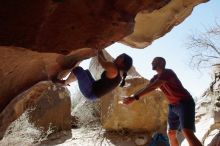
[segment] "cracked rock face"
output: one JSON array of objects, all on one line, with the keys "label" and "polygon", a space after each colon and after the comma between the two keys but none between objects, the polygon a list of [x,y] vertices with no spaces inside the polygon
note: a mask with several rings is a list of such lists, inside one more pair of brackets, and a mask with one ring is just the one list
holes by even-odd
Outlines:
[{"label": "cracked rock face", "polygon": [[[136,1],[132,0],[96,0],[94,1],[86,0],[8,0],[0,0],[0,46],[2,46],[0,49],[0,79],[1,83],[0,96],[0,113],[8,103],[16,96],[33,85],[40,81],[49,79],[61,71],[60,66],[57,66],[56,61],[60,54],[64,55],[76,52],[75,56],[79,61],[96,55],[96,50],[104,48],[116,42],[121,42],[133,47],[143,48],[150,44],[153,40],[162,36],[171,30],[175,26],[183,21],[192,11],[193,7],[201,3],[206,2],[206,0],[140,0]],[[90,52],[84,51],[80,51],[81,48],[91,48]],[[71,64],[70,62],[67,66]]]}]

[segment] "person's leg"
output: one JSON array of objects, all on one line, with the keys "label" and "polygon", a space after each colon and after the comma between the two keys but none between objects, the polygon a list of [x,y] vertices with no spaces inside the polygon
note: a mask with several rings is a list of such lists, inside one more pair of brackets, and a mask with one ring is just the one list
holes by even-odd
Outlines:
[{"label": "person's leg", "polygon": [[71,72],[68,77],[65,81],[66,86],[67,85],[72,82],[76,80],[77,79],[73,72]]},{"label": "person's leg", "polygon": [[84,68],[77,66],[79,67],[74,68],[72,71],[73,75],[74,74],[78,81],[79,88],[82,93],[86,98],[91,99],[92,99],[92,100],[97,98],[94,94],[92,90],[92,86],[95,81],[92,76],[90,72],[87,70],[82,69]]},{"label": "person's leg", "polygon": [[182,102],[180,105],[179,112],[179,116],[181,128],[181,130],[184,136],[189,144],[189,146],[202,146],[201,142],[198,139],[195,135],[194,133],[195,129],[195,104],[192,98],[191,100]]},{"label": "person's leg", "polygon": [[184,136],[189,144],[189,146],[202,146],[201,142],[200,142],[194,134],[193,130],[187,129],[184,128],[183,130],[182,128],[182,132]]},{"label": "person's leg", "polygon": [[176,130],[168,130],[167,135],[168,133],[169,142],[171,146],[179,146],[179,145],[176,135]]},{"label": "person's leg", "polygon": [[179,119],[177,115],[175,114],[173,110],[175,109],[175,106],[173,105],[169,105],[168,118],[168,129],[167,133],[169,140],[170,145],[173,146],[179,146],[179,145],[176,135],[176,130],[178,129],[180,122],[179,124]]},{"label": "person's leg", "polygon": [[[71,70],[64,70],[57,75],[53,77],[52,76],[52,81],[55,83],[59,83],[63,84],[68,85],[72,82],[73,82],[78,79],[76,77],[74,74]],[[68,75],[67,79],[65,80],[62,79],[67,76]]]}]

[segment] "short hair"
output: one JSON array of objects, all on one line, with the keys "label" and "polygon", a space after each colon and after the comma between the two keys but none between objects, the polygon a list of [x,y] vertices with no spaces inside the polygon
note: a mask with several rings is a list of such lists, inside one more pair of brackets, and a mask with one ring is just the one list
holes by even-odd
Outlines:
[{"label": "short hair", "polygon": [[166,65],[166,60],[162,57],[155,57],[154,60],[157,60],[160,64],[161,65],[163,66],[161,67],[165,67]]}]

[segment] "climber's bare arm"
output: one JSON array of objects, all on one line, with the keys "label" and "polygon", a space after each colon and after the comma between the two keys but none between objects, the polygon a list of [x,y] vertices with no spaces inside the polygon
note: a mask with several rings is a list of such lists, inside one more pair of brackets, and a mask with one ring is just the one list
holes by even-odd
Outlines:
[{"label": "climber's bare arm", "polygon": [[107,61],[105,57],[104,56],[103,52],[101,51],[99,51],[98,54],[98,60],[101,65],[105,70],[106,72],[106,76],[109,78],[114,78],[118,75],[118,71],[116,66],[111,62]]}]

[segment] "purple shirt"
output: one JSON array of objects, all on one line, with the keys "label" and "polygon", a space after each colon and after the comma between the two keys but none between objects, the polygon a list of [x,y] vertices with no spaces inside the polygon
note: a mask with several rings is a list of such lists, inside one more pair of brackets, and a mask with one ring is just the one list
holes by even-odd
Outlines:
[{"label": "purple shirt", "polygon": [[151,83],[158,79],[164,81],[165,81],[160,87],[160,88],[166,96],[170,104],[177,104],[181,101],[187,100],[192,98],[192,97],[189,92],[185,89],[175,73],[170,69],[165,69],[160,75],[158,74],[153,77],[150,81]]}]

